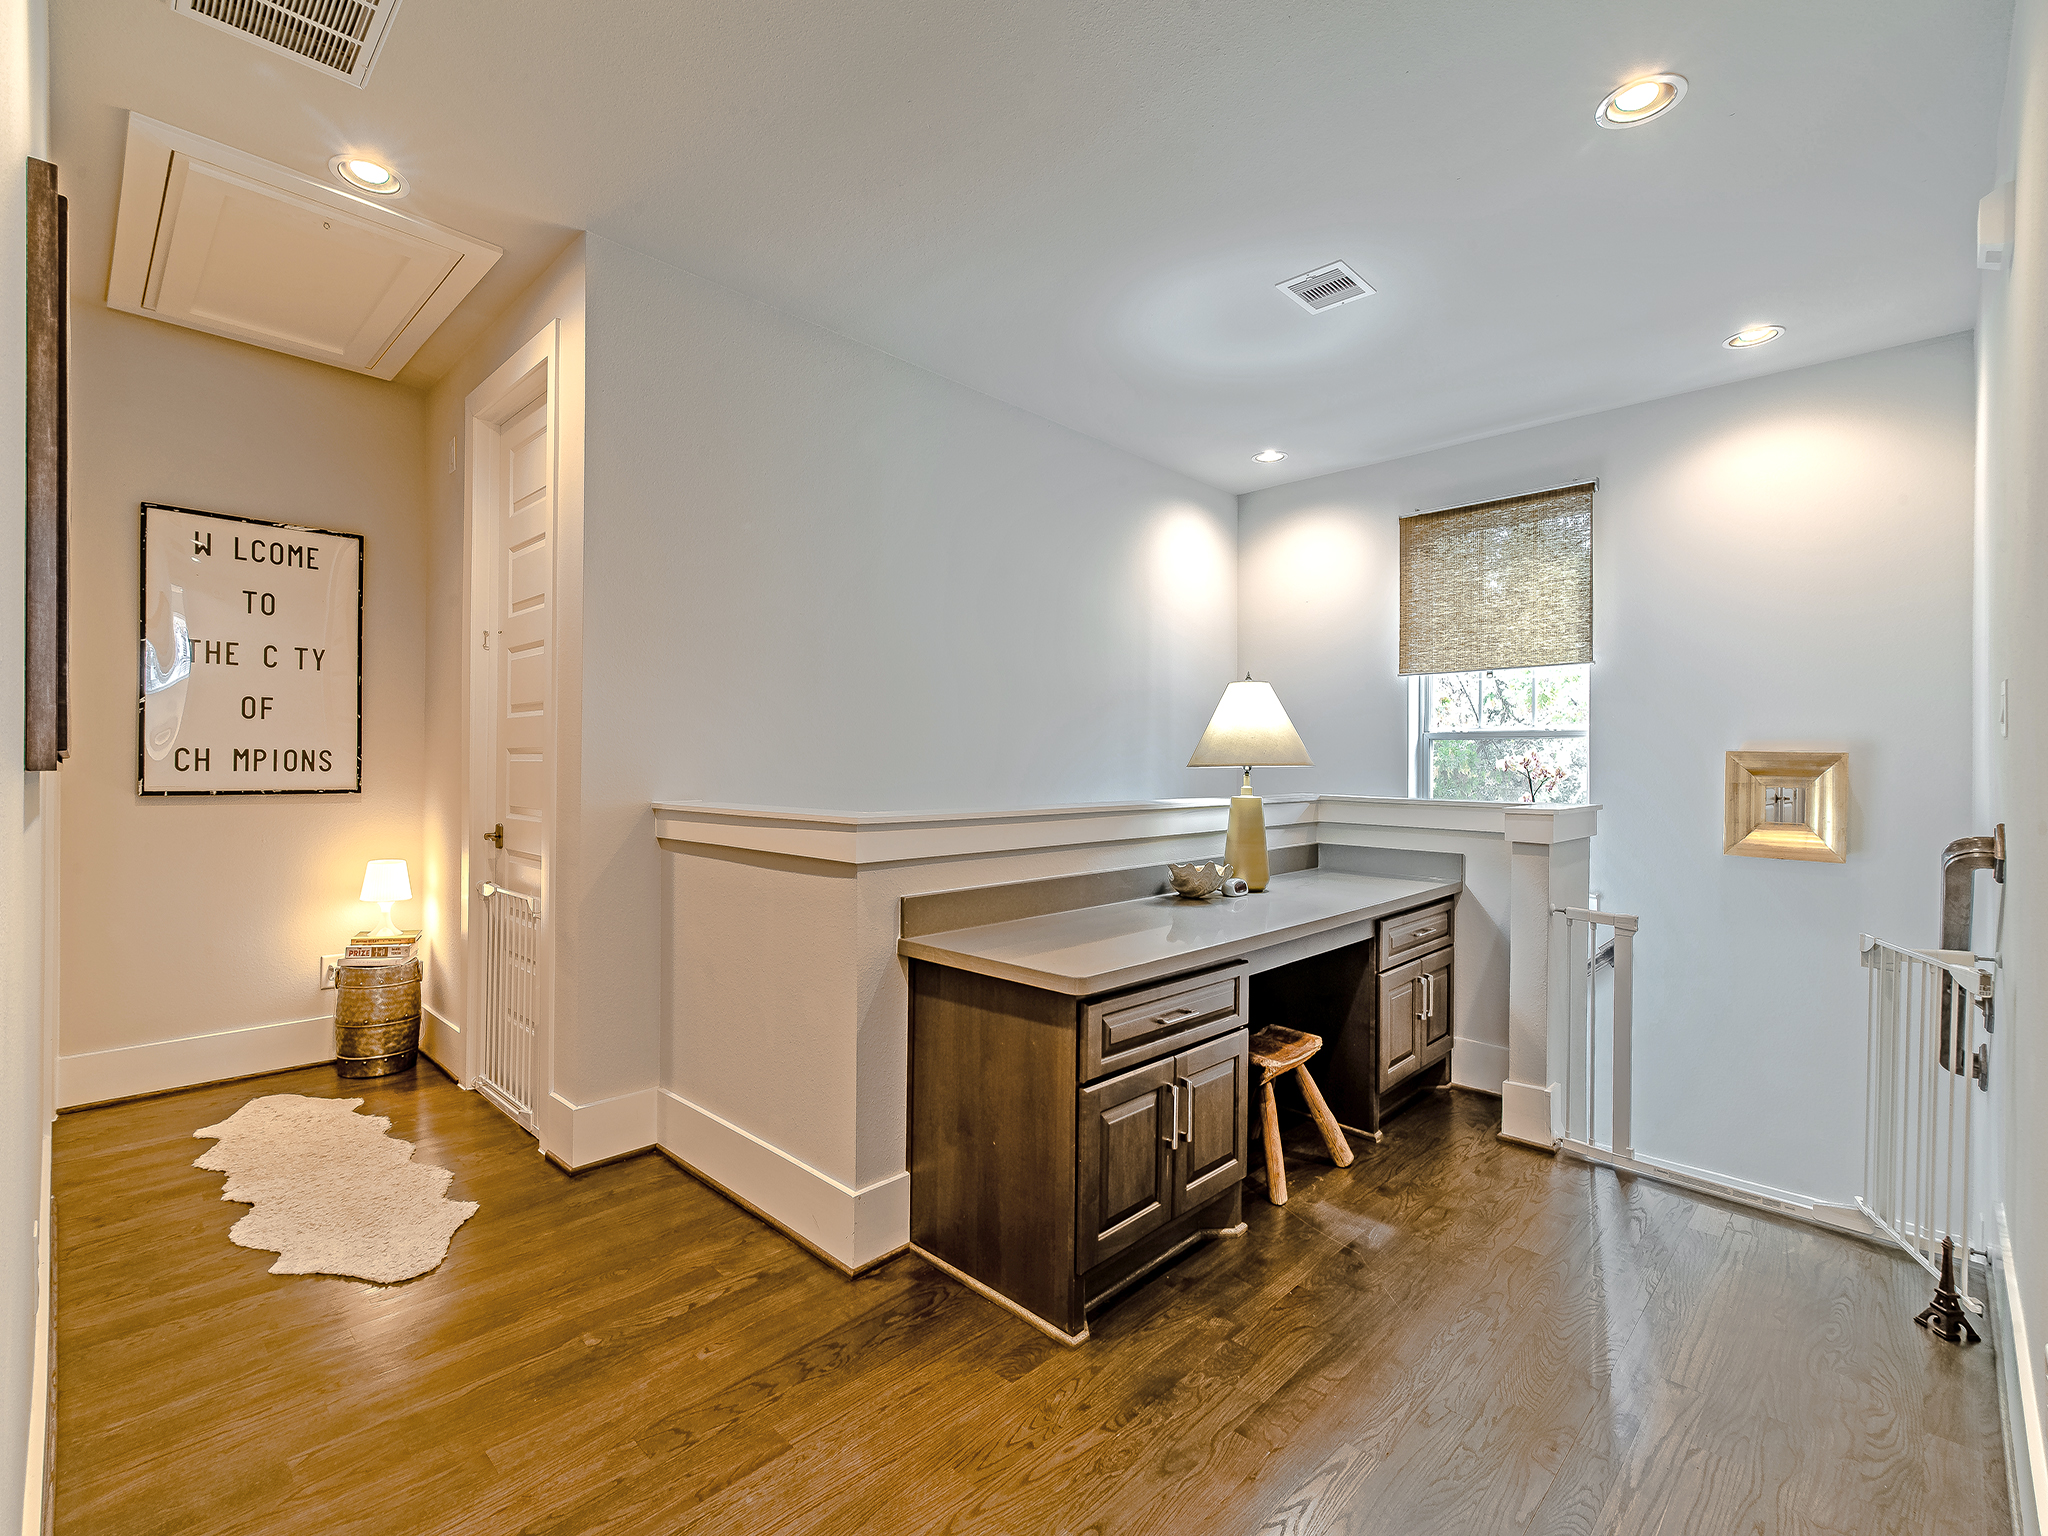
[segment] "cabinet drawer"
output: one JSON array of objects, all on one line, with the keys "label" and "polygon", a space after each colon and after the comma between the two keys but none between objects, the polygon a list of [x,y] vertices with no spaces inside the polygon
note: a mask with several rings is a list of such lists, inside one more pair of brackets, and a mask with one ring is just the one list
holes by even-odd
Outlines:
[{"label": "cabinet drawer", "polygon": [[1379,968],[1384,971],[1393,969],[1411,959],[1449,944],[1452,939],[1452,904],[1445,902],[1421,910],[1381,920],[1379,927]]},{"label": "cabinet drawer", "polygon": [[1136,991],[1083,1003],[1080,1036],[1080,1077],[1083,1082],[1244,1025],[1249,968],[1243,964],[1157,984]]}]

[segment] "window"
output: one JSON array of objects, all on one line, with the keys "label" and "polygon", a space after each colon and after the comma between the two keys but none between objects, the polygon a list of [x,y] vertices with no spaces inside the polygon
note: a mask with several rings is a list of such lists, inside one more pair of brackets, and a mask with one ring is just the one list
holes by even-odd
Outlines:
[{"label": "window", "polygon": [[1588,801],[1589,666],[1578,665],[1421,675],[1412,679],[1414,795],[1423,798],[1568,804]]}]

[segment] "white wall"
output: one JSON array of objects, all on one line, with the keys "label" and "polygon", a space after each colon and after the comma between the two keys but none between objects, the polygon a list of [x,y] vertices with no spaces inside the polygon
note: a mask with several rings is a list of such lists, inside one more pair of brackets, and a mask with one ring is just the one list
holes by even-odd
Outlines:
[{"label": "white wall", "polygon": [[[76,77],[90,65],[58,49],[54,148],[70,201],[73,298],[72,414],[73,754],[65,769],[62,1102],[80,1104],[329,1057],[334,994],[318,990],[318,958],[337,949],[375,913],[355,899],[369,857],[420,858],[424,704],[423,397],[399,386],[105,308],[104,299],[125,127]],[[136,625],[139,504],[147,500],[365,534],[362,795],[143,800],[135,792]],[[417,924],[418,901],[397,908],[400,922]]]},{"label": "white wall", "polygon": [[15,467],[0,480],[0,625],[0,718],[7,734],[0,748],[0,1010],[0,1163],[8,1172],[0,1187],[0,1512],[23,1508],[25,1529],[34,1529],[42,1494],[46,1339],[49,1106],[44,1061],[44,857],[57,776],[23,771],[24,495],[20,467],[25,449],[25,243],[26,156],[48,157],[42,5],[9,0],[0,4],[0,292],[10,297],[0,308],[0,460]]},{"label": "white wall", "polygon": [[591,407],[585,493],[582,848],[572,871],[581,1055],[568,1081],[589,1099],[636,1087],[660,1008],[661,874],[648,805],[656,799],[695,799],[847,810],[999,808],[1226,792],[1227,776],[1182,767],[1235,663],[1234,499],[605,240],[588,240]]},{"label": "white wall", "polygon": [[[2041,1348],[2048,1333],[2048,1133],[2041,1107],[2048,1099],[2048,969],[2048,789],[2042,774],[2048,747],[2048,446],[2042,427],[2048,416],[2048,0],[2020,0],[2016,12],[1999,164],[1990,179],[2016,182],[2015,236],[2009,274],[1984,278],[1979,329],[1982,397],[1978,523],[1978,810],[1973,833],[2005,823],[2008,855],[2001,935],[1979,922],[1978,946],[2001,955],[1993,1056],[1993,1225],[1984,1237],[1997,1244],[1996,1215],[2001,1204],[2012,1244],[2007,1276],[2017,1339],[2028,1455],[2022,1483],[2029,1532],[2043,1528],[2038,1501],[2048,1490],[2041,1435],[2043,1400],[2048,1391]],[[2008,727],[1999,727],[1999,683],[2007,689]]]},{"label": "white wall", "polygon": [[[1971,830],[1968,771],[1972,348],[1960,335],[1648,403],[1252,494],[1241,502],[1241,662],[1277,687],[1318,763],[1310,786],[1320,792],[1401,795],[1406,789],[1406,685],[1396,676],[1398,517],[1417,511],[1598,477],[1591,798],[1603,805],[1592,882],[1609,906],[1642,916],[1637,955],[1637,1146],[1643,1154],[1743,1184],[1844,1204],[1861,1191],[1864,994],[1856,937],[1865,930],[1913,944],[1938,940],[1940,849]],[[1851,854],[1845,865],[1734,858],[1721,853],[1723,753],[1729,749],[1797,746],[1850,752]]]},{"label": "white wall", "polygon": [[[427,773],[424,797],[422,915],[434,959],[425,976],[425,1048],[455,1075],[463,1072],[460,1037],[468,1022],[465,934],[469,859],[482,850],[463,819],[468,718],[463,693],[463,652],[470,639],[466,606],[465,477],[460,466],[468,460],[465,398],[512,354],[550,324],[559,324],[564,427],[557,468],[558,514],[571,530],[580,522],[584,332],[584,246],[580,236],[493,322],[483,337],[431,390],[426,410],[426,478],[428,581],[426,692]],[[557,702],[572,711],[578,691],[568,676],[569,696]],[[573,795],[574,777],[557,792]]]}]

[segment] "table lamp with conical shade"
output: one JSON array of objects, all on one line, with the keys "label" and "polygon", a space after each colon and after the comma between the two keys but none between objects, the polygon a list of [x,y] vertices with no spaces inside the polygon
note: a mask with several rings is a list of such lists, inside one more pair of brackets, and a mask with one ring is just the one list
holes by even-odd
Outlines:
[{"label": "table lamp with conical shade", "polygon": [[1270,881],[1262,800],[1251,791],[1252,766],[1312,766],[1312,760],[1269,684],[1252,680],[1248,678],[1228,685],[1188,765],[1243,767],[1243,786],[1231,800],[1225,857],[1253,891],[1263,891]]}]

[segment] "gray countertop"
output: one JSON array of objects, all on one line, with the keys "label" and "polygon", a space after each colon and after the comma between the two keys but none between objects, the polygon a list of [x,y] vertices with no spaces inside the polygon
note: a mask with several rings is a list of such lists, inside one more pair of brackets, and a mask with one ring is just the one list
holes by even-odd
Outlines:
[{"label": "gray countertop", "polygon": [[900,939],[898,954],[1078,997],[1096,994],[1245,956],[1260,949],[1397,912],[1458,893],[1463,887],[1457,882],[1369,876],[1314,869],[1274,876],[1267,890],[1244,897],[1188,901],[1169,894]]}]

